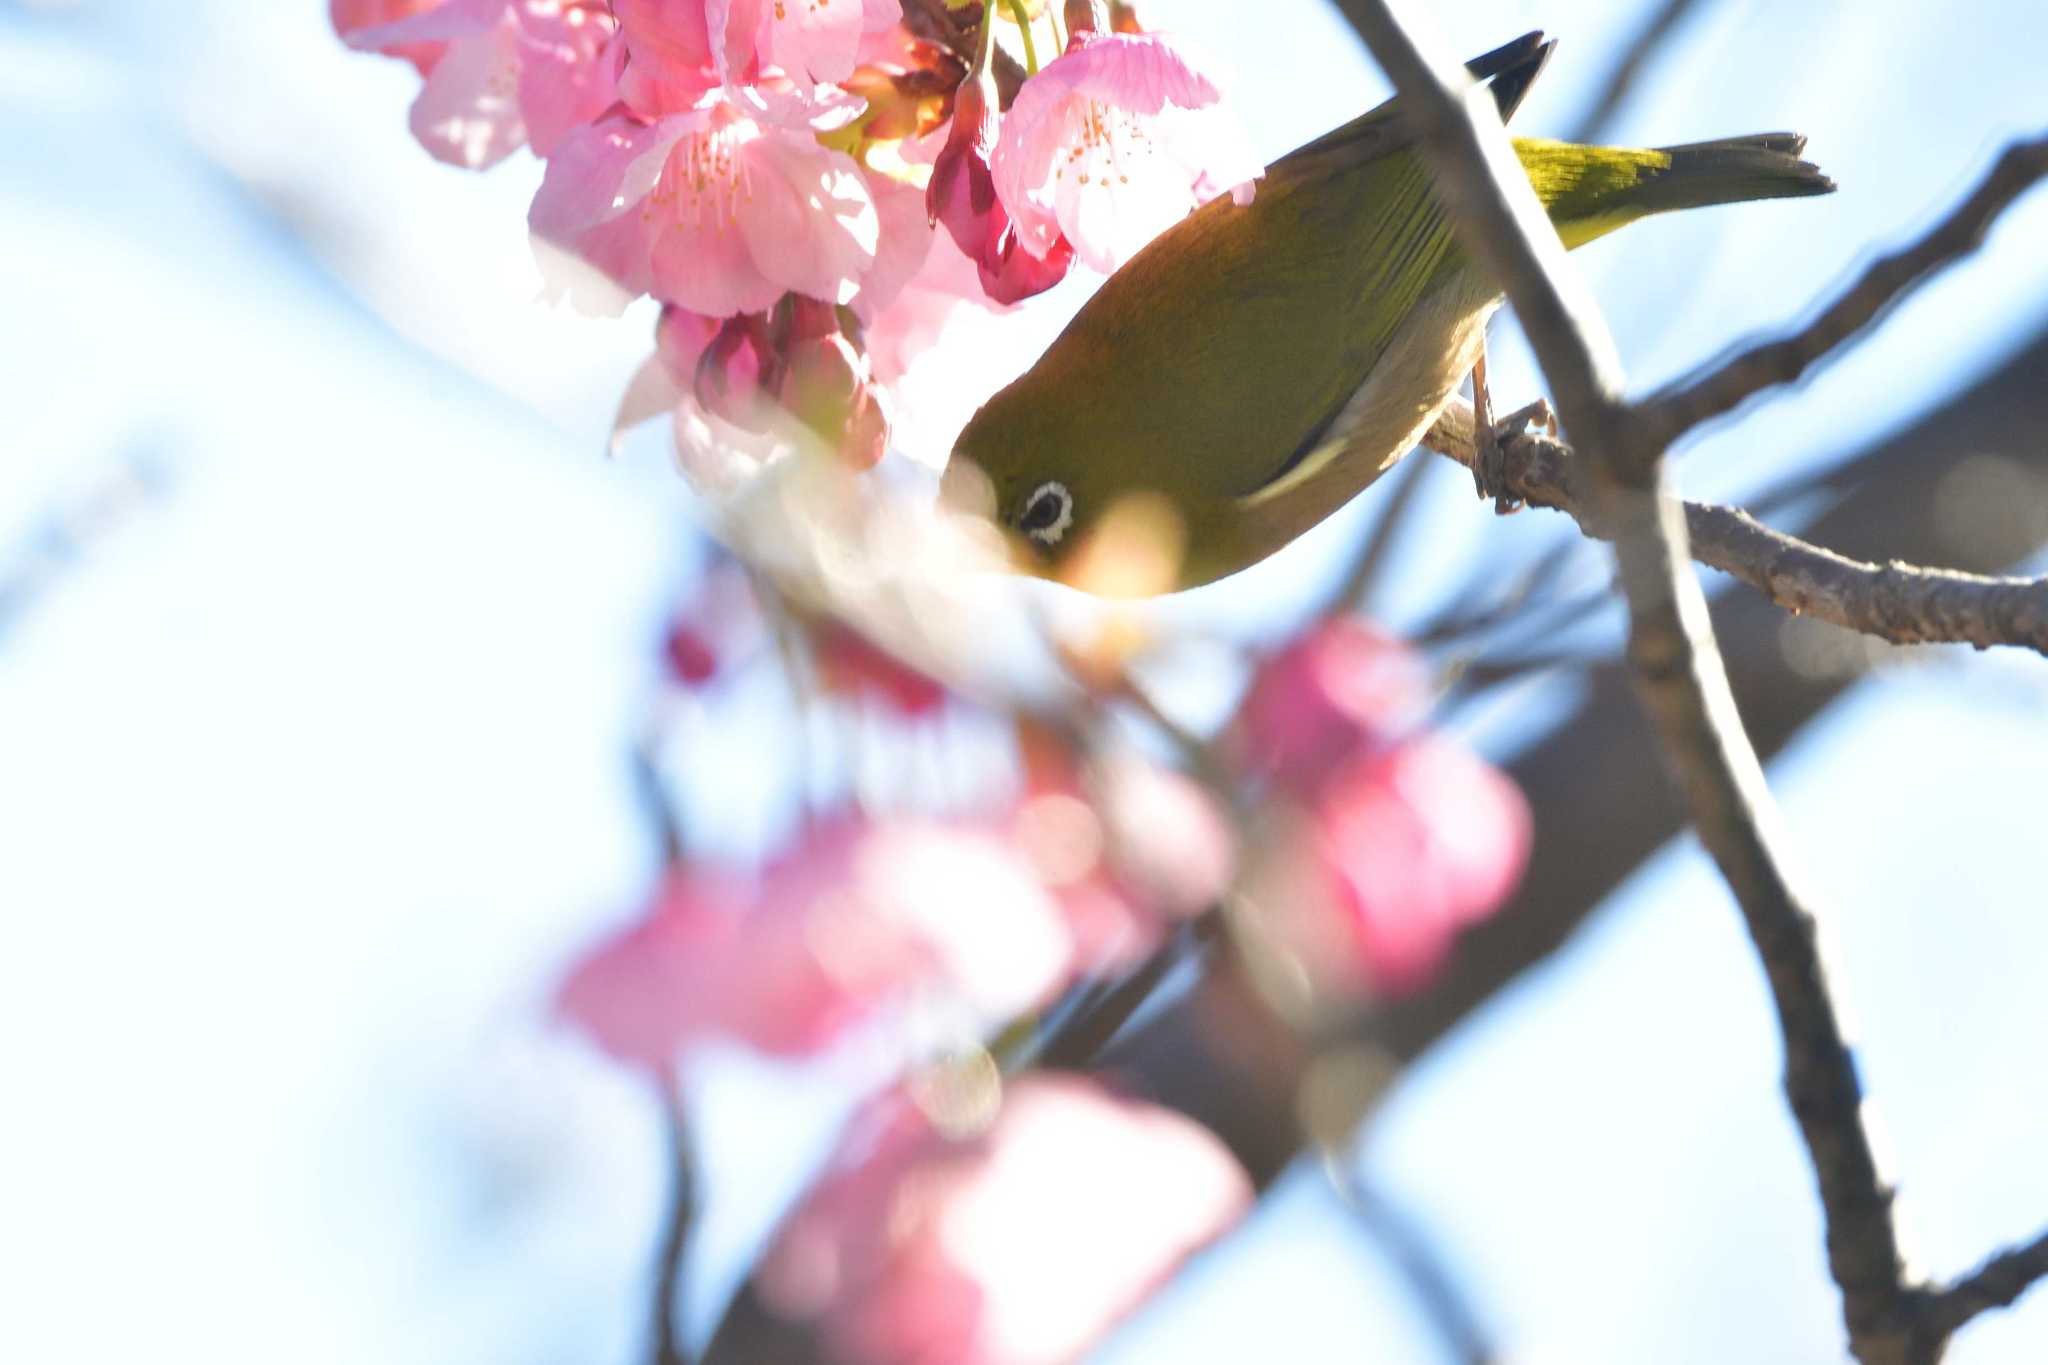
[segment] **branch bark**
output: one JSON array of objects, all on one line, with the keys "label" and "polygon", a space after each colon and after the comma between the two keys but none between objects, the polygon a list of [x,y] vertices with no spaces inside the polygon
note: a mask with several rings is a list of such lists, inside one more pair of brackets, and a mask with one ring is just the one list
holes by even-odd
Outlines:
[{"label": "branch bark", "polygon": [[[1863,562],[1765,526],[1742,508],[1689,502],[1683,504],[1692,558],[1750,585],[1781,608],[1896,644],[1960,643],[1982,648],[2008,644],[2048,655],[2048,577],[1998,577],[1892,561],[1882,564]],[[1534,431],[1509,437],[1503,444],[1501,478],[1508,491],[1527,504],[1565,512],[1591,538],[1611,541],[1616,533],[1584,494],[1580,458],[1563,443]],[[1470,469],[1476,460],[1471,405],[1455,399],[1424,443]]]},{"label": "branch bark", "polygon": [[[1596,513],[1614,526],[1617,564],[1631,614],[1627,657],[1702,840],[1737,899],[1770,985],[1785,1053],[1785,1089],[1815,1170],[1825,1214],[1830,1268],[1840,1289],[1851,1348],[1864,1365],[1915,1365],[1938,1358],[1945,1344],[1904,1282],[1890,1199],[1864,1125],[1858,1076],[1827,986],[1814,919],[1791,880],[1762,767],[1740,723],[1697,581],[1690,572],[1684,512],[1662,487],[1664,442],[1675,406],[1654,419],[1622,402],[1622,374],[1613,346],[1507,142],[1489,99],[1473,90],[1458,64],[1416,39],[1385,0],[1357,0],[1342,6],[1395,85],[1468,253],[1504,285],[1589,465],[1588,487]],[[1812,330],[1816,343],[1844,340],[1883,306],[1864,302]],[[1899,288],[1926,269],[1906,253]]]}]

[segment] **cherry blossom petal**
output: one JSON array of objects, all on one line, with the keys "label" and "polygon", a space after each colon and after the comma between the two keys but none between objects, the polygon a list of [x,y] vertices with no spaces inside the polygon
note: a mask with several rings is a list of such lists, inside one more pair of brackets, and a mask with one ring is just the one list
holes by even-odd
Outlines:
[{"label": "cherry blossom petal", "polygon": [[852,73],[867,20],[861,0],[774,0],[767,8],[765,59],[794,77],[807,78],[815,84],[833,84]]},{"label": "cherry blossom petal", "polygon": [[474,170],[494,165],[526,142],[527,130],[517,96],[522,62],[517,26],[506,19],[481,32],[453,40],[427,78],[411,109],[410,126],[416,138],[437,159]]},{"label": "cherry blossom petal", "polygon": [[843,304],[858,292],[860,280],[874,260],[879,234],[879,222],[874,204],[853,160],[843,154],[823,147],[811,139],[770,130],[742,147],[748,190],[734,204],[738,225],[760,273],[792,291]]},{"label": "cherry blossom petal", "polygon": [[1144,34],[1086,34],[1021,90],[1011,112],[1026,101],[1024,90],[1043,80],[1044,88],[1033,101],[1049,101],[1071,94],[1105,102],[1139,115],[1155,115],[1170,105],[1185,109],[1198,109],[1218,103],[1223,94],[1182,40],[1157,32]]},{"label": "cherry blossom petal", "polygon": [[1242,763],[1251,770],[1265,772],[1296,792],[1308,791],[1361,749],[1386,745],[1406,736],[1419,723],[1430,702],[1429,673],[1421,660],[1400,641],[1356,617],[1336,617],[1318,624],[1263,662],[1240,708],[1237,739]]},{"label": "cherry blossom petal", "polygon": [[1049,259],[1064,238],[1083,262],[1100,271],[1112,270],[1197,205],[1260,174],[1246,136],[1220,102],[1220,90],[1187,53],[1164,35],[1090,34],[1079,35],[1069,50],[1024,84],[1003,121],[992,164],[995,189],[1013,220],[1018,243],[1034,258]]},{"label": "cherry blossom petal", "polygon": [[548,157],[575,128],[599,118],[615,100],[618,63],[623,51],[614,38],[613,24],[600,11],[580,6],[551,7],[528,3],[521,12],[518,99],[530,143],[537,156]]},{"label": "cherry blossom petal", "polygon": [[354,5],[337,2],[330,6],[337,27],[347,45],[358,50],[384,51],[397,47],[427,43],[447,43],[487,31],[507,18],[508,0],[413,0],[359,0]]},{"label": "cherry blossom petal", "polygon": [[1092,1079],[1035,1075],[1015,1084],[985,1133],[951,1139],[911,1094],[893,1093],[874,1103],[852,1129],[845,1153],[791,1215],[762,1264],[756,1285],[778,1312],[816,1320],[836,1354],[863,1365],[916,1359],[960,1365],[1051,1365],[1076,1359],[1193,1253],[1232,1227],[1250,1206],[1250,1181],[1212,1133],[1173,1111],[1112,1097]]},{"label": "cherry blossom petal", "polygon": [[635,112],[650,118],[694,108],[706,92],[722,85],[722,78],[715,69],[703,5],[696,3],[675,4],[668,0],[614,0],[613,7],[624,52],[624,68],[619,77],[619,97]]},{"label": "cherry blossom petal", "polygon": [[628,1064],[656,1070],[669,1065],[683,1045],[710,1026],[713,1002],[706,989],[705,968],[731,952],[741,925],[735,905],[743,890],[731,881],[692,870],[671,869],[644,916],[599,943],[573,967],[556,994],[556,1010],[583,1029],[607,1053]]},{"label": "cherry blossom petal", "polygon": [[1333,774],[1316,795],[1314,808],[1276,837],[1262,842],[1260,861],[1250,876],[1249,900],[1266,911],[1278,935],[1321,988],[1341,993],[1407,994],[1427,985],[1449,954],[1460,931],[1496,910],[1510,894],[1526,863],[1531,834],[1531,816],[1519,791],[1506,776],[1454,742],[1425,735],[1355,759]]},{"label": "cherry blossom petal", "polygon": [[686,114],[647,123],[614,114],[572,133],[549,159],[544,178],[529,211],[529,224],[534,232],[570,246],[580,233],[639,208],[655,187],[676,144],[702,126],[702,120]]},{"label": "cherry blossom petal", "polygon": [[876,210],[878,237],[873,260],[861,278],[859,290],[848,302],[864,324],[872,324],[903,292],[920,273],[931,250],[935,234],[925,207],[925,194],[912,183],[863,167],[860,173]]},{"label": "cherry blossom petal", "polygon": [[717,316],[764,311],[786,292],[783,284],[764,275],[757,267],[744,236],[731,222],[711,221],[687,221],[665,228],[654,242],[651,259],[652,287],[658,297],[692,311]]}]

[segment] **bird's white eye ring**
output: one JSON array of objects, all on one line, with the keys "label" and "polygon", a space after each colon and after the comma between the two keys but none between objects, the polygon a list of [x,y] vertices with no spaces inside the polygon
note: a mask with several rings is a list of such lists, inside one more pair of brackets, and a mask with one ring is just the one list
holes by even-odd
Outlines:
[{"label": "bird's white eye ring", "polygon": [[1057,545],[1071,525],[1074,517],[1074,500],[1066,485],[1057,481],[1048,481],[1037,487],[1026,501],[1016,524],[1027,537],[1044,546]]}]

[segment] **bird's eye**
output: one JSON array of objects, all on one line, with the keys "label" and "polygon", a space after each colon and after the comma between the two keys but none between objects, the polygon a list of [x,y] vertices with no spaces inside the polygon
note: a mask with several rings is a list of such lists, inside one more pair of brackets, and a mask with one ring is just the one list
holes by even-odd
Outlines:
[{"label": "bird's eye", "polygon": [[1071,525],[1074,517],[1074,500],[1066,485],[1055,480],[1040,484],[1030,495],[1016,521],[1017,528],[1036,543],[1048,547],[1057,545]]}]

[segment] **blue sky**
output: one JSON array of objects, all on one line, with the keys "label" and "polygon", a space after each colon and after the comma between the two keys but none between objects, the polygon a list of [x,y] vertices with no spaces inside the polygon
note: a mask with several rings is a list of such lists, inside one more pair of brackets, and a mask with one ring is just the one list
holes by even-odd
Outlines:
[{"label": "blue sky", "polygon": [[[0,6],[0,380],[0,577],[29,561],[32,530],[144,454],[164,486],[0,625],[0,1036],[20,1115],[0,1142],[0,1204],[32,1256],[0,1335],[10,1358],[250,1360],[484,1362],[632,1360],[661,1172],[645,1097],[543,1024],[536,1010],[567,952],[636,899],[652,858],[621,759],[647,694],[659,611],[688,571],[690,508],[648,432],[619,463],[600,458],[612,403],[645,348],[646,323],[578,320],[540,308],[521,226],[532,161],[474,178],[434,166],[404,137],[405,69],[339,51],[316,4]],[[1439,1232],[1517,1361],[1830,1360],[1836,1336],[1808,1177],[1780,1103],[1768,1009],[1727,897],[1685,840],[1646,866],[1567,952],[1493,1005],[1407,1081],[1365,1139],[1366,1167]],[[2041,660],[1958,652],[1880,670],[1772,769],[1839,955],[1912,1255],[1944,1274],[2048,1222],[2048,1113],[2039,1058],[2048,1028],[2032,966],[2048,959],[2036,854],[2048,703]],[[1636,380],[1649,385],[1803,308],[1862,259],[1932,218],[2042,106],[2037,66],[2048,15],[2024,0],[1956,17],[1902,2],[1861,13],[1737,1],[1711,6],[1625,114],[1621,135],[1653,143],[1797,126],[1842,193],[1648,224],[1582,255]],[[1899,424],[2048,316],[2048,193],[2009,214],[1982,255],[1898,310],[1883,332],[1799,391],[1701,437],[1679,465],[1688,492],[1731,497]],[[1111,1360],[1438,1359],[1378,1259],[1307,1170],[1105,1353]],[[728,1277],[886,1045],[842,1068],[795,1074],[722,1058],[702,1085],[713,1200],[703,1277]],[[1273,154],[1378,100],[1385,85],[1322,6],[1263,7],[1257,26],[1220,0],[1147,10],[1229,57],[1256,141]],[[1568,125],[1635,10],[1575,1],[1460,5],[1440,20],[1472,52],[1537,25],[1566,40],[1519,122],[1536,133]],[[1484,552],[1509,562],[1565,533],[1555,517],[1485,517],[1450,469],[1431,476],[1387,611],[1414,614]],[[1372,511],[1370,500],[1261,570],[1161,609],[1166,620],[1254,634],[1332,564]],[[2048,1355],[2048,1298],[1967,1333],[1951,1359],[1974,1365]],[[1078,281],[1037,309],[987,377],[1023,363],[1086,291]],[[1541,712],[1542,691],[1472,718],[1479,739],[1511,747]],[[678,755],[750,799],[729,749]],[[1503,328],[1504,392],[1537,386]]]}]

